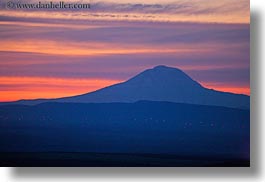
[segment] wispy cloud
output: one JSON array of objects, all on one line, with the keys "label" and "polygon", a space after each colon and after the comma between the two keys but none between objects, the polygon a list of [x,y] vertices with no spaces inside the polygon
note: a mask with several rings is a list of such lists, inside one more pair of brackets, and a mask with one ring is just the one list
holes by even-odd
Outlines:
[{"label": "wispy cloud", "polygon": [[98,2],[93,1],[91,5],[91,11],[96,12],[116,12],[131,13],[154,14],[174,14],[193,15],[218,14],[231,13],[229,14],[238,13],[248,13],[249,9],[249,1],[243,0],[226,0],[220,1],[198,0],[176,0],[169,3],[161,3],[152,4],[147,1],[140,3],[133,3],[133,1],[129,3],[118,3],[114,1],[112,2],[106,2],[102,1]]},{"label": "wispy cloud", "polygon": [[[62,9],[50,10],[40,9],[12,10],[6,10],[3,4],[0,16],[12,16],[21,17],[25,16],[30,18],[34,17],[55,19],[53,18],[62,19],[71,19],[94,20],[121,21],[145,21],[176,22],[200,22],[223,23],[249,23],[249,0],[224,0],[220,1],[200,0],[180,0],[160,2],[156,2],[151,0],[147,1],[137,1],[117,3],[117,1],[72,1],[69,2],[91,3],[91,9],[81,10],[83,9],[75,10],[68,10]],[[30,1],[20,1],[20,3],[28,2],[35,3],[40,2],[36,0],[32,0]]]}]

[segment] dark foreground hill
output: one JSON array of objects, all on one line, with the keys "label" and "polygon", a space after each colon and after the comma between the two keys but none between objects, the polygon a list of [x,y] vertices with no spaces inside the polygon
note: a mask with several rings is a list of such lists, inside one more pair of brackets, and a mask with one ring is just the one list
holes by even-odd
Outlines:
[{"label": "dark foreground hill", "polygon": [[[15,165],[26,166],[30,165],[57,166],[169,166],[244,166],[249,165],[250,129],[249,110],[236,109],[223,107],[181,104],[166,102],[139,101],[135,103],[84,104],[76,103],[45,103],[33,106],[17,105],[0,106],[0,152],[9,152],[0,154],[0,164],[10,166]],[[32,155],[20,153],[15,154],[10,152],[46,152]],[[60,154],[56,152],[65,152]]]}]

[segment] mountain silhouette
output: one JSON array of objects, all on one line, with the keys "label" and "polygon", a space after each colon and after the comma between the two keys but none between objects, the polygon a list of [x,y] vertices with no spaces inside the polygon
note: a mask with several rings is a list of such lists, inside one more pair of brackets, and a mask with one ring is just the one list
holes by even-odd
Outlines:
[{"label": "mountain silhouette", "polygon": [[[70,97],[54,99],[25,100],[9,103],[3,103],[0,107],[0,136],[4,139],[0,141],[0,152],[7,154],[0,157],[0,164],[13,166],[26,165],[33,166],[33,164],[42,166],[70,166],[74,164],[78,166],[146,166],[230,166],[250,166],[250,123],[249,96],[216,91],[204,87],[190,77],[181,70],[164,66],[158,66],[147,70],[124,82],[117,84],[86,94]],[[14,156],[23,156],[17,159],[10,157],[10,153],[24,153]],[[31,153],[43,153],[45,156],[36,156]],[[30,158],[25,157],[26,152],[31,152]]]},{"label": "mountain silhouette", "polygon": [[171,102],[204,105],[223,106],[228,107],[249,109],[250,105],[250,97],[246,95],[222,92],[206,88],[201,85],[179,69],[160,65],[142,72],[129,80],[88,93],[76,96],[56,99],[23,100],[15,102],[21,104],[32,105],[50,101],[57,102],[89,103],[108,103],[119,102],[130,103],[143,100],[154,101],[166,101]]}]

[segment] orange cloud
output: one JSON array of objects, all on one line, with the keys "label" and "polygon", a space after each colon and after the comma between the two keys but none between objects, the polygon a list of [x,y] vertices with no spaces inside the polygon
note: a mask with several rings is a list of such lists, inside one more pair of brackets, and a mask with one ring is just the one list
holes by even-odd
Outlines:
[{"label": "orange cloud", "polygon": [[56,98],[69,96],[81,94],[93,91],[116,83],[121,82],[121,80],[94,79],[82,79],[60,78],[38,77],[0,77],[0,88],[1,86],[0,95],[0,101],[2,102],[9,101],[13,101],[23,99],[49,98]]},{"label": "orange cloud", "polygon": [[227,92],[235,93],[240,94],[250,95],[250,86],[246,85],[244,85],[232,86],[227,84],[221,83],[202,82],[201,83],[204,87],[220,91]]},{"label": "orange cloud", "polygon": [[[82,94],[94,91],[101,88],[111,85],[122,82],[122,80],[93,79],[83,79],[61,78],[37,77],[0,77],[1,88],[0,93],[0,102],[13,101],[23,99],[49,98],[57,98],[70,96]],[[250,90],[249,86],[232,86],[224,84],[216,83],[210,83],[202,82],[202,86],[220,91],[229,92],[250,95]]]},{"label": "orange cloud", "polygon": [[197,47],[189,46],[183,46],[179,45],[177,46],[165,47],[157,45],[140,45],[134,46],[123,44],[125,45],[120,45],[108,43],[90,42],[89,43],[61,42],[46,40],[22,40],[18,41],[12,40],[8,40],[6,41],[0,41],[1,45],[0,47],[0,51],[15,52],[25,52],[46,54],[53,55],[78,56],[88,56],[118,54],[128,54],[161,53],[190,53],[195,52],[193,53],[206,52],[213,50],[211,49],[202,49]]}]

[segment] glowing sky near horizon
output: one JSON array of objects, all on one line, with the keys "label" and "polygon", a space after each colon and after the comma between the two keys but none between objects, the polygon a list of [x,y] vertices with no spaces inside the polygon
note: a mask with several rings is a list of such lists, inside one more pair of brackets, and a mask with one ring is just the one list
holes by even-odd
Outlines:
[{"label": "glowing sky near horizon", "polygon": [[[119,1],[107,0],[99,1],[91,0],[91,10],[73,10],[69,11],[61,10],[46,11],[42,10],[8,10],[1,6],[0,11],[0,101],[10,101],[22,99],[47,98],[55,98],[80,94],[96,90],[103,87],[124,81],[144,70],[159,65],[165,65],[179,68],[206,87],[218,90],[237,93],[250,94],[249,71],[250,73],[249,0],[225,0],[221,1],[201,0],[149,0]],[[29,2],[39,2],[33,0]]]}]

